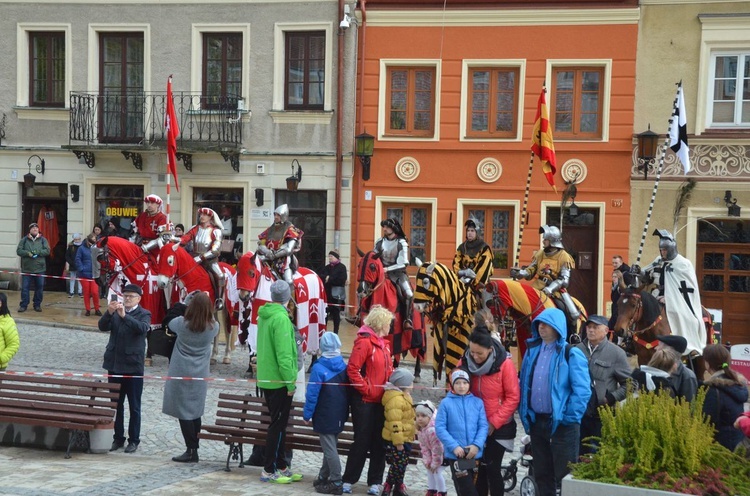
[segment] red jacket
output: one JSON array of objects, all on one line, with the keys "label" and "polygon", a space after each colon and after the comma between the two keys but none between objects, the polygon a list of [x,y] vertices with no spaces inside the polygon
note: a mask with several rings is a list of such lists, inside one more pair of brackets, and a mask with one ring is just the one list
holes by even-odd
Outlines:
[{"label": "red jacket", "polygon": [[739,418],[739,428],[743,433],[746,437],[750,437],[750,412],[744,412]]},{"label": "red jacket", "polygon": [[384,387],[393,370],[391,355],[387,342],[376,334],[370,327],[363,325],[358,332],[357,338],[354,343],[347,367],[347,374],[352,385],[361,394],[363,402],[370,403],[380,403],[384,392]]},{"label": "red jacket", "polygon": [[[483,400],[488,421],[496,430],[511,421],[520,401],[520,390],[518,376],[515,366],[503,347],[498,344],[495,348],[495,360],[488,373],[484,375],[471,374],[471,393]],[[457,366],[469,371],[466,354]]]}]

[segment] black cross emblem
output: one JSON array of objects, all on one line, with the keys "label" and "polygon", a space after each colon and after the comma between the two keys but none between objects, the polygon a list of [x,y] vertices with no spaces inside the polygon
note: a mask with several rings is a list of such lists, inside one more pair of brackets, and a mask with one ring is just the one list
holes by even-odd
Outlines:
[{"label": "black cross emblem", "polygon": [[654,276],[652,276],[655,282],[657,280],[656,276],[658,273],[658,292],[660,296],[664,296],[664,285],[665,269],[671,264],[665,263],[655,267],[653,271]]},{"label": "black cross emblem", "polygon": [[695,288],[689,288],[683,279],[680,283],[680,287],[679,291],[683,294],[683,298],[684,298],[692,313],[695,314],[695,312],[692,306],[688,293],[695,293]]}]

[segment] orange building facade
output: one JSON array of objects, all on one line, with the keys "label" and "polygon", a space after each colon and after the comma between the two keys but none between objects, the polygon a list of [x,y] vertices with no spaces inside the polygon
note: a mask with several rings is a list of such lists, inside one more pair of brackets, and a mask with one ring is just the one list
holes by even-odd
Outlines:
[{"label": "orange building facade", "polygon": [[[464,240],[464,223],[470,216],[482,221],[485,241],[492,246],[495,258],[495,277],[507,277],[520,249],[520,264],[527,264],[540,245],[539,226],[547,223],[559,226],[561,210],[564,242],[578,262],[570,288],[592,314],[608,311],[613,255],[627,257],[630,203],[630,173],[633,156],[633,120],[635,101],[635,62],[639,13],[636,2],[586,2],[567,7],[561,1],[539,7],[539,3],[447,2],[407,2],[369,0],[358,3],[359,35],[357,130],[376,136],[369,180],[363,180],[361,166],[357,162],[354,170],[352,245],[367,251],[381,234],[380,220],[394,216],[400,219],[410,242],[412,264],[417,258],[451,264],[457,245]],[[556,193],[544,178],[539,160],[534,158],[527,209],[524,205],[533,127],[539,97],[545,81],[557,159]],[[561,203],[564,190],[576,195]]]}]

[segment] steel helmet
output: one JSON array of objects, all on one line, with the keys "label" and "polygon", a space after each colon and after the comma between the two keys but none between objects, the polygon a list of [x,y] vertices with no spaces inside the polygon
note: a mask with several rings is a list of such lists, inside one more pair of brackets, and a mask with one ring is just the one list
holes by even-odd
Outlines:
[{"label": "steel helmet", "polygon": [[659,246],[660,250],[665,248],[666,252],[666,256],[662,258],[669,260],[673,260],[678,254],[677,248],[676,241],[673,236],[669,231],[662,229],[658,229],[653,232],[654,236],[660,236]]},{"label": "steel helmet", "polygon": [[560,232],[559,228],[555,226],[544,225],[539,228],[539,233],[543,235],[543,240],[547,240],[550,242],[550,246],[552,246],[556,248],[563,249],[561,232]]},{"label": "steel helmet", "polygon": [[278,214],[280,217],[282,223],[285,223],[288,219],[289,213],[289,209],[287,204],[282,204],[274,210],[274,214]]}]

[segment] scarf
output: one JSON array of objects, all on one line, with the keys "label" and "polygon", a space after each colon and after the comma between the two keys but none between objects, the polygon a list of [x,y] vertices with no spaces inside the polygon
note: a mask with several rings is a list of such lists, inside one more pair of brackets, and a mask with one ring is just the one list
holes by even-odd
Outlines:
[{"label": "scarf", "polygon": [[342,355],[339,349],[336,350],[323,352],[321,354],[322,358],[323,357],[331,359]]},{"label": "scarf", "polygon": [[483,364],[479,365],[474,361],[471,355],[466,355],[467,360],[467,364],[470,374],[480,376],[487,375],[491,369],[495,359],[495,351],[494,346],[491,350],[490,354]]}]

